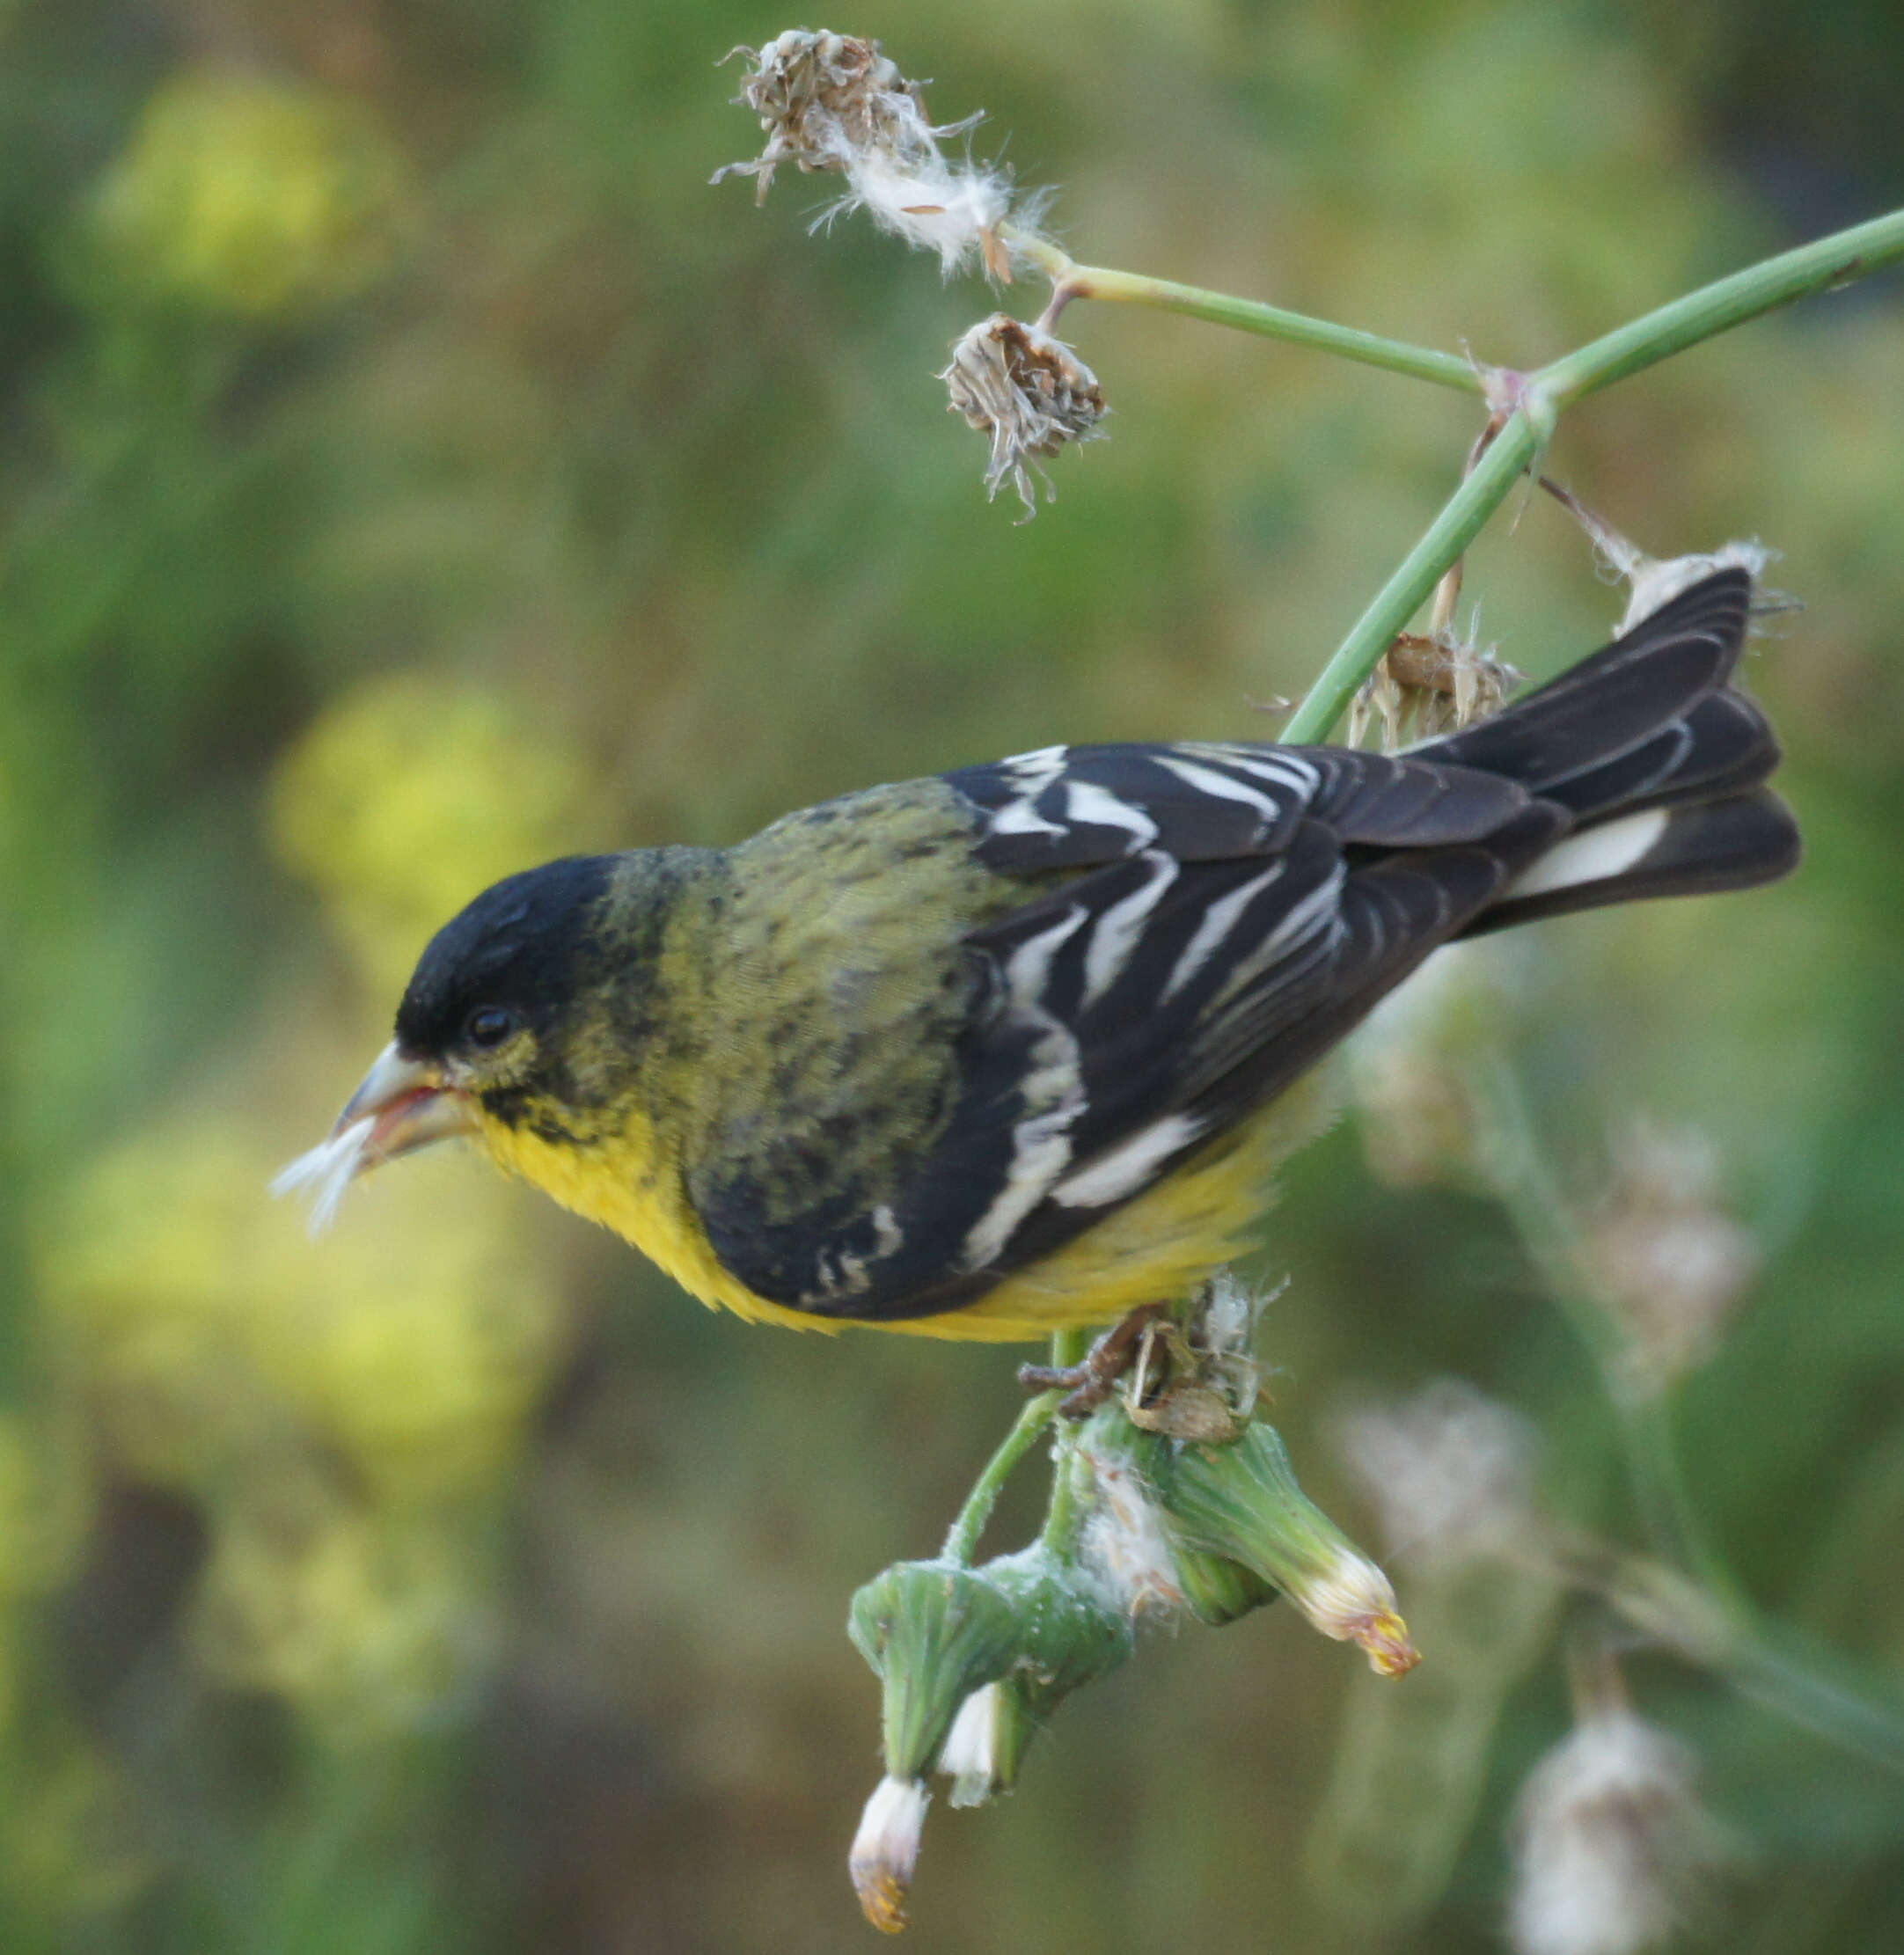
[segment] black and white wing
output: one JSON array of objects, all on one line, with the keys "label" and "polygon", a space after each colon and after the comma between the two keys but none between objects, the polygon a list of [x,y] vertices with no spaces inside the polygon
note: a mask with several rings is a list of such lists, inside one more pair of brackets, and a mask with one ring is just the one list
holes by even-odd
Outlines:
[{"label": "black and white wing", "polygon": [[[989,1280],[1053,1251],[1292,1082],[1413,968],[1476,916],[1564,824],[1564,816],[1498,775],[1341,750],[1186,744],[1089,748],[1028,757],[949,777],[991,816],[978,852],[990,866],[1014,875],[1068,867],[1086,873],[970,937],[995,970],[993,1017],[971,1068],[970,1133],[948,1132],[941,1154],[971,1173],[989,1140],[997,1187],[958,1246],[958,1266]],[[1024,1051],[1042,1053],[1049,1079],[1039,1102],[1008,1119]]]},{"label": "black and white wing", "polygon": [[[1345,751],[1188,743],[1050,749],[943,777],[974,816],[967,846],[989,870],[1047,890],[970,934],[965,946],[978,973],[974,1004],[955,1055],[958,1086],[948,1117],[925,1162],[889,1200],[763,1228],[757,1205],[709,1187],[697,1201],[721,1260],[760,1295],[817,1314],[891,1319],[955,1309],[1082,1232],[1295,1078],[1404,973],[1472,917],[1564,818],[1495,775]],[[1407,867],[1388,853],[1405,841]]]},{"label": "black and white wing", "polygon": [[761,1230],[748,1204],[702,1211],[723,1261],[765,1297],[819,1314],[893,1319],[954,1310],[1080,1234],[1290,1084],[1441,943],[1468,931],[1632,897],[1743,887],[1782,875],[1798,859],[1796,827],[1762,782],[1779,756],[1762,715],[1727,684],[1742,641],[1750,581],[1722,570],[1491,721],[1408,756],[1387,758],[1340,748],[1206,743],[1051,748],[942,777],[974,816],[969,847],[988,869],[1044,890],[966,938],[979,978],[956,1054],[956,1095],[926,1160],[889,1198]]}]

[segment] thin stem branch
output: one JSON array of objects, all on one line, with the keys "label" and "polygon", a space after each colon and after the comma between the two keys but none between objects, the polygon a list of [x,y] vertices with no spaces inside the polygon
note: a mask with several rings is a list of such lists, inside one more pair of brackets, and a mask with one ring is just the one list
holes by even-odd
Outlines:
[{"label": "thin stem branch", "polygon": [[1787,1628],[1768,1622],[1741,1598],[1721,1598],[1681,1571],[1655,1560],[1607,1550],[1603,1544],[1581,1540],[1560,1544],[1558,1574],[1603,1598],[1632,1625],[1720,1677],[1772,1713],[1904,1776],[1904,1700],[1892,1678],[1872,1676]]},{"label": "thin stem branch", "polygon": [[1744,1623],[1724,1670],[1739,1690],[1799,1726],[1867,1757],[1904,1777],[1904,1707],[1892,1692],[1875,1697],[1861,1678],[1855,1685],[1834,1673],[1841,1666],[1830,1653],[1817,1651],[1790,1632],[1754,1621]]},{"label": "thin stem branch", "polygon": [[[1061,1561],[1070,1561],[1078,1529],[1083,1518],[1076,1476],[1076,1447],[1079,1427],[1072,1422],[1061,1423],[1055,1446],[1050,1501],[1040,1536],[1041,1544]],[[1051,1361],[1054,1368],[1072,1368],[1082,1362],[1089,1345],[1088,1334],[1083,1330],[1066,1330],[1053,1335]]]},{"label": "thin stem branch", "polygon": [[1539,370],[1534,378],[1558,408],[1790,301],[1855,281],[1904,256],[1904,210],[1899,210],[1773,257],[1694,291],[1589,343]]},{"label": "thin stem branch", "polygon": [[[1560,410],[1593,392],[1790,300],[1850,282],[1904,257],[1904,210],[1838,232],[1717,281],[1610,333],[1519,381],[1519,407],[1489,451],[1354,626],[1309,691],[1284,734],[1296,743],[1323,739],[1409,619],[1509,493],[1516,474],[1544,447]],[[1477,374],[1484,391],[1493,377]]]},{"label": "thin stem branch", "polygon": [[1048,328],[1068,302],[1083,298],[1147,305],[1313,349],[1472,394],[1483,392],[1483,378],[1471,362],[1461,356],[1425,348],[1256,301],[1115,268],[1078,265],[1051,242],[1006,225],[1001,232],[1014,258],[1033,262],[1053,281],[1053,297],[1044,318]]},{"label": "thin stem branch", "polygon": [[977,1480],[948,1532],[942,1552],[943,1559],[970,1566],[1004,1485],[1038,1437],[1051,1422],[1063,1392],[1052,1389],[1029,1399]]},{"label": "thin stem branch", "polygon": [[1523,401],[1444,507],[1440,514],[1371,603],[1314,682],[1284,730],[1283,739],[1295,744],[1325,739],[1375,665],[1452,564],[1461,555],[1544,446],[1552,425],[1538,396]]}]

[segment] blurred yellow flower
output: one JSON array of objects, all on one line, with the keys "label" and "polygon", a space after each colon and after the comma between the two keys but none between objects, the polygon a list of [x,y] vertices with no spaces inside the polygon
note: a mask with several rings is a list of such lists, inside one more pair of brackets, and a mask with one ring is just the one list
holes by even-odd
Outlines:
[{"label": "blurred yellow flower", "polygon": [[56,1336],[77,1361],[114,1457],[159,1483],[218,1495],[229,1478],[298,1443],[340,1459],[372,1499],[400,1505],[463,1497],[487,1489],[512,1459],[554,1344],[559,1306],[491,1190],[446,1159],[439,1173],[390,1184],[354,1209],[352,1226],[313,1248],[293,1212],[266,1198],[260,1164],[272,1157],[267,1143],[248,1140],[229,1113],[175,1117],[121,1145],[84,1171],[40,1247],[40,1279]]},{"label": "blurred yellow flower", "polygon": [[280,858],[323,892],[336,926],[380,999],[399,994],[423,944],[439,926],[489,882],[575,846],[585,776],[579,760],[524,733],[509,702],[491,692],[454,687],[438,675],[421,672],[377,678],[355,690],[326,711],[279,768],[274,803],[275,837]]},{"label": "blurred yellow flower", "polygon": [[446,1702],[466,1691],[495,1645],[489,1585],[480,1558],[458,1533],[438,1524],[354,1511],[340,1500],[290,1526],[278,1503],[243,1505],[222,1531],[195,1622],[195,1647],[209,1672],[240,1688],[275,1690],[294,1702],[331,1740],[369,1741],[438,1716]]},{"label": "blurred yellow flower", "polygon": [[[93,1161],[39,1231],[36,1256],[48,1332],[98,1455],[114,1471],[187,1492],[208,1518],[213,1552],[192,1606],[199,1658],[227,1682],[282,1690],[332,1735],[373,1737],[436,1714],[487,1662],[492,1583],[485,1558],[498,1490],[519,1452],[559,1344],[560,1305],[493,1188],[447,1158],[432,1172],[380,1185],[320,1248],[307,1241],[297,1214],[264,1194],[265,1166],[276,1150],[241,1105],[171,1116]],[[22,1479],[0,1427],[0,1531]]]},{"label": "blurred yellow flower", "polygon": [[155,295],[260,321],[306,314],[355,296],[384,270],[393,257],[407,191],[404,162],[385,130],[362,104],[299,83],[199,70],[166,81],[149,100],[128,143],[99,187],[92,214],[95,240],[112,272]]}]

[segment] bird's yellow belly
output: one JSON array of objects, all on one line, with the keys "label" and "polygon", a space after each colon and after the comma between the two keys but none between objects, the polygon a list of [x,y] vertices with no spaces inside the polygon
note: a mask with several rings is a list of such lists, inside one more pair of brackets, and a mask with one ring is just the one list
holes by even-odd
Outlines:
[{"label": "bird's yellow belly", "polygon": [[756,1321],[831,1332],[854,1326],[963,1341],[1029,1341],[1064,1329],[1103,1323],[1145,1302],[1175,1300],[1252,1246],[1250,1229],[1270,1202],[1272,1172],[1289,1153],[1318,1131],[1329,1117],[1328,1096],[1312,1078],[1241,1123],[1141,1196],[1109,1213],[1064,1248],[1010,1275],[977,1301],[950,1312],[913,1319],[836,1318],[802,1312],[763,1299],[729,1275],[713,1253],[675,1174],[667,1171],[644,1121],[586,1148],[546,1141],[524,1130],[485,1120],[481,1140],[494,1161],[572,1211],[622,1235],[698,1300]]}]

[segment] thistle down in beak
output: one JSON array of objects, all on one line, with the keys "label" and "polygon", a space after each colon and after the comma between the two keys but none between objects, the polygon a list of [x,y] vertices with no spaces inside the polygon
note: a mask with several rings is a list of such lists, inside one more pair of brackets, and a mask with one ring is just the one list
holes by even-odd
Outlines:
[{"label": "thistle down in beak", "polygon": [[314,1235],[330,1226],[350,1181],[373,1167],[474,1128],[465,1095],[449,1084],[437,1063],[407,1058],[393,1040],[381,1053],[347,1103],[326,1140],[290,1162],[270,1183],[275,1196],[310,1187],[314,1192],[309,1227]]}]

